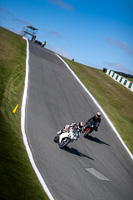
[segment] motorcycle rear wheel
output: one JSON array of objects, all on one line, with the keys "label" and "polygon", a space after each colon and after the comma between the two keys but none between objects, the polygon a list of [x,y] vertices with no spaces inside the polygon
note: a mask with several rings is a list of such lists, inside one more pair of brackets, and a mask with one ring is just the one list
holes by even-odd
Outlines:
[{"label": "motorcycle rear wheel", "polygon": [[88,130],[83,133],[84,134],[84,138],[85,138],[92,133],[92,130]]},{"label": "motorcycle rear wheel", "polygon": [[84,134],[84,138],[86,138],[88,136],[88,132],[85,132]]},{"label": "motorcycle rear wheel", "polygon": [[59,136],[58,135],[54,137],[54,142],[58,143],[59,141]]}]

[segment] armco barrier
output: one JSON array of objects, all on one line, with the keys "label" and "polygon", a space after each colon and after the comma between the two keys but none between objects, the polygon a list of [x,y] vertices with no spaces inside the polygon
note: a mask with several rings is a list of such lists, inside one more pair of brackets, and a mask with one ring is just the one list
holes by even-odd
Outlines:
[{"label": "armco barrier", "polygon": [[110,77],[124,86],[133,92],[133,83],[121,76],[113,71],[109,69],[107,69],[106,74],[110,76]]}]

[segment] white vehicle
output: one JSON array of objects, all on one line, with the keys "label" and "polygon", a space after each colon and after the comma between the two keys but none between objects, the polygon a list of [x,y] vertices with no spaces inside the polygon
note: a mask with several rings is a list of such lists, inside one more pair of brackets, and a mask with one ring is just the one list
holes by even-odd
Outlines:
[{"label": "white vehicle", "polygon": [[80,134],[80,131],[78,126],[76,125],[78,124],[74,124],[74,127],[65,128],[68,126],[66,124],[66,127],[62,130],[58,131],[56,136],[54,137],[54,141],[58,143],[59,147],[60,148],[62,149],[63,148],[69,144],[69,143],[77,140]]}]

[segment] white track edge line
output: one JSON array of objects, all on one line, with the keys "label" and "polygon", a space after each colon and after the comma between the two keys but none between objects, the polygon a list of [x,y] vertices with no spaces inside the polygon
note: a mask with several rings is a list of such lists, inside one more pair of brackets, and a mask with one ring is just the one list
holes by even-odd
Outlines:
[{"label": "white track edge line", "polygon": [[25,115],[26,103],[28,87],[28,83],[29,67],[29,43],[27,39],[27,52],[26,63],[26,67],[25,84],[23,96],[22,102],[21,115],[21,129],[23,137],[24,144],[26,148],[27,153],[33,168],[42,186],[44,190],[48,196],[50,200],[54,200],[54,199],[48,188],[39,171],[37,167],[33,158],[33,156],[29,146],[25,130]]},{"label": "white track edge line", "polygon": [[116,134],[119,139],[127,151],[133,161],[133,156],[131,152],[130,152],[128,148],[122,139],[120,135],[117,130],[116,130],[114,126],[106,114],[102,108],[95,99],[85,86],[83,84],[73,71],[71,69],[65,61],[57,54],[55,55],[58,56],[70,71],[75,77],[81,85],[92,99],[96,105],[97,105],[100,110],[101,110],[102,114],[104,114],[105,117],[108,122],[113,130]]}]

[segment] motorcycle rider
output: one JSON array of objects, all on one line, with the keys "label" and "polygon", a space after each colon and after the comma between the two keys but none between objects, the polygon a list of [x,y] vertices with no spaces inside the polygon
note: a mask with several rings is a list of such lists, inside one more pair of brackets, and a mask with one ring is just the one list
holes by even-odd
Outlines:
[{"label": "motorcycle rider", "polygon": [[76,129],[76,131],[78,135],[77,139],[78,139],[80,134],[82,130],[83,124],[83,122],[79,122],[77,123],[73,123],[69,125],[67,125],[61,130],[57,132],[57,135],[59,135],[67,131],[68,133],[70,130],[71,129]]},{"label": "motorcycle rider", "polygon": [[88,128],[93,128],[93,130],[98,131],[98,128],[101,122],[101,112],[96,112],[98,113],[94,116],[88,119],[83,127],[83,131],[81,132],[86,132],[84,131]]}]

